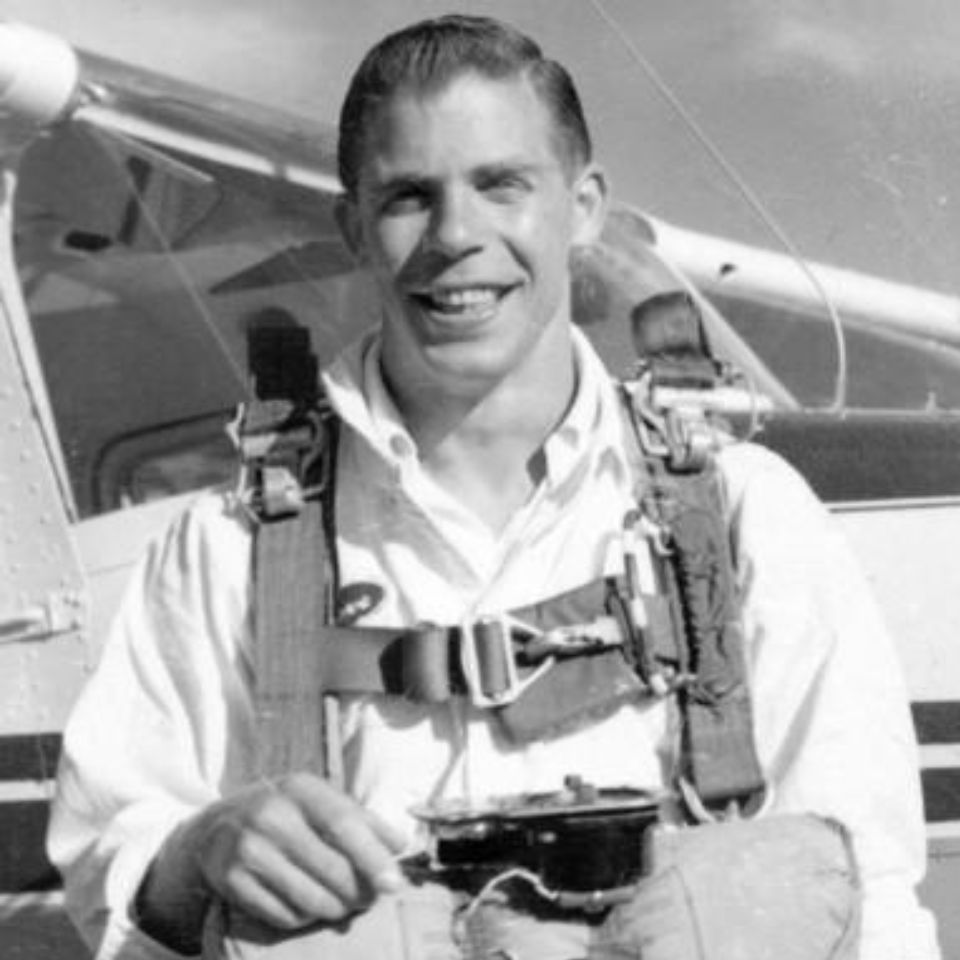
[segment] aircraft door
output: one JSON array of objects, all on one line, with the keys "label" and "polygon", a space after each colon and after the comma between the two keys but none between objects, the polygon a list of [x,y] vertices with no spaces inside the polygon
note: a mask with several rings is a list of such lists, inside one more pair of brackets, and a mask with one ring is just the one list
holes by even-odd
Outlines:
[{"label": "aircraft door", "polygon": [[0,787],[0,830],[6,838],[0,866],[0,905],[27,890],[43,889],[55,883],[55,875],[42,850],[59,747],[59,735],[66,713],[86,676],[89,664],[85,640],[89,599],[73,537],[71,499],[59,465],[56,443],[45,405],[29,327],[14,270],[10,218],[14,177],[4,170],[0,231],[0,524]]},{"label": "aircraft door", "polygon": [[[8,197],[4,197],[0,258],[0,428],[5,433],[0,448],[0,705],[5,717],[4,730],[33,731],[60,727],[63,690],[80,682],[86,665],[82,638],[87,606],[81,567],[71,534],[70,499],[57,463],[51,422],[44,414],[43,394],[37,391],[39,373],[32,352],[32,339],[13,269]],[[13,179],[7,178],[3,188],[9,193]],[[37,663],[49,660],[48,670]]]}]

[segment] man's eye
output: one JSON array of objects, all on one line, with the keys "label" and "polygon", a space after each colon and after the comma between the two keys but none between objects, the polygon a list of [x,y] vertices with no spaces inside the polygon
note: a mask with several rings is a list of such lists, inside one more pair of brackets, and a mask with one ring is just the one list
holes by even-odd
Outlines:
[{"label": "man's eye", "polygon": [[417,212],[426,208],[430,202],[427,192],[413,188],[396,191],[384,197],[381,202],[380,209],[385,215],[400,215]]},{"label": "man's eye", "polygon": [[531,191],[531,186],[528,180],[520,175],[510,174],[505,174],[490,178],[480,184],[483,193],[495,200],[507,202],[519,199]]}]

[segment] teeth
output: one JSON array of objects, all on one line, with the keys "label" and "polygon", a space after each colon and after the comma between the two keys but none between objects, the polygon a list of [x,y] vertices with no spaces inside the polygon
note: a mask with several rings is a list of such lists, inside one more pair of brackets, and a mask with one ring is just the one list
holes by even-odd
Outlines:
[{"label": "teeth", "polygon": [[498,297],[498,291],[493,288],[464,288],[464,289],[432,291],[428,296],[432,302],[441,307],[454,308],[481,307],[494,304]]}]

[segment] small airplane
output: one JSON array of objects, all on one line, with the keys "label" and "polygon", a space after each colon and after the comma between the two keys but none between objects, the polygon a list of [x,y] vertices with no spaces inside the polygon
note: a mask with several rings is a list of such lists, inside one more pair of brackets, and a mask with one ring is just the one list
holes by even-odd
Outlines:
[{"label": "small airplane", "polygon": [[[0,23],[0,542],[0,946],[22,960],[82,955],[63,917],[55,872],[43,855],[43,838],[62,726],[92,665],[130,568],[147,543],[200,488],[232,478],[236,454],[226,428],[238,403],[271,385],[281,344],[295,344],[299,376],[309,376],[377,318],[376,294],[342,245],[332,212],[337,194],[334,130],[72,49],[57,38],[20,24]],[[953,562],[960,535],[960,299],[678,227],[618,202],[601,241],[577,257],[574,279],[575,317],[616,373],[633,354],[629,318],[635,306],[661,293],[684,292],[698,304],[715,354],[740,371],[748,387],[723,397],[731,418],[759,423],[756,439],[779,450],[801,470],[831,509],[861,557],[899,642],[920,742],[929,842],[929,873],[920,894],[938,916],[945,957],[960,957],[960,917],[953,904],[960,873],[960,564]]]}]

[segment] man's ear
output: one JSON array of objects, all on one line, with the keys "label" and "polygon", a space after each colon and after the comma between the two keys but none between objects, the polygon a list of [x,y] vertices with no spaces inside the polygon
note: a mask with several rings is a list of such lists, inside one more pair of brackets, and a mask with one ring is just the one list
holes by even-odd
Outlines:
[{"label": "man's ear", "polygon": [[337,197],[334,208],[334,213],[337,224],[345,243],[357,261],[363,262],[365,258],[365,245],[363,239],[363,232],[358,209],[355,199],[345,194]]},{"label": "man's ear", "polygon": [[574,244],[589,244],[598,238],[605,222],[608,203],[608,184],[605,172],[598,164],[590,163],[579,174],[574,184],[575,217],[573,239]]}]

